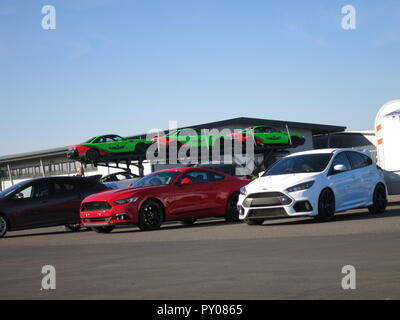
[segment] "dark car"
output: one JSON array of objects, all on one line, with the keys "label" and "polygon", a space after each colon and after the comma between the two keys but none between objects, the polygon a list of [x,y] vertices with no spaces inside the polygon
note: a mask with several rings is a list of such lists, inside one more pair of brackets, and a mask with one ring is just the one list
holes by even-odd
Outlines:
[{"label": "dark car", "polygon": [[94,193],[107,190],[109,189],[95,179],[80,177],[48,177],[34,179],[16,184],[0,193],[0,237],[3,237],[7,231],[62,225],[65,225],[70,231],[78,231],[80,228],[80,216],[79,214],[81,201],[86,197]]}]

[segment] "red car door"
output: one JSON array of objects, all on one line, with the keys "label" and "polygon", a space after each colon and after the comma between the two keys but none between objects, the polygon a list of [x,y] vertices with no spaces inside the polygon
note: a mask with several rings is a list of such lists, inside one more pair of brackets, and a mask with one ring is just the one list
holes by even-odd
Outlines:
[{"label": "red car door", "polygon": [[174,187],[174,195],[170,202],[169,211],[172,216],[180,215],[187,216],[194,215],[198,216],[203,215],[207,215],[211,213],[218,207],[216,195],[217,195],[217,190],[213,189],[211,185],[213,182],[209,171],[202,170],[193,170],[182,176],[177,182]]}]

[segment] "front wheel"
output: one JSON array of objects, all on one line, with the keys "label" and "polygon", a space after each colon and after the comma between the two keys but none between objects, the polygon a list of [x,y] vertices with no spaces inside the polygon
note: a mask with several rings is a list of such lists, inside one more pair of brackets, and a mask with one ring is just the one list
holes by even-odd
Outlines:
[{"label": "front wheel", "polygon": [[9,227],[8,222],[5,218],[5,217],[0,215],[0,238],[4,237],[4,236],[8,230]]},{"label": "front wheel", "polygon": [[87,151],[86,155],[86,159],[88,159],[90,161],[94,161],[98,160],[100,155],[98,151],[95,149],[91,149]]},{"label": "front wheel", "polygon": [[113,231],[115,227],[116,226],[105,226],[101,227],[94,227],[91,229],[98,233],[109,233]]},{"label": "front wheel", "polygon": [[226,211],[225,220],[228,222],[235,222],[239,221],[239,211],[237,207],[238,200],[239,196],[239,194],[240,193],[236,192],[230,196],[227,201]]},{"label": "front wheel", "polygon": [[158,202],[153,200],[149,200],[143,204],[140,210],[139,217],[138,227],[143,231],[159,229],[163,221],[163,213],[164,211],[162,205]]},{"label": "front wheel", "polygon": [[373,196],[373,203],[372,205],[368,207],[369,212],[373,214],[380,214],[385,212],[387,204],[387,196],[385,187],[380,184],[375,187],[375,188]]},{"label": "front wheel", "polygon": [[81,229],[81,225],[79,224],[67,224],[66,223],[65,228],[70,231],[75,232],[79,231]]},{"label": "front wheel", "polygon": [[333,192],[328,189],[324,189],[321,193],[319,197],[318,204],[318,214],[316,217],[317,220],[322,222],[331,220],[333,218],[335,211],[335,200]]},{"label": "front wheel", "polygon": [[251,226],[258,225],[262,225],[264,223],[264,219],[245,219],[244,221],[249,225]]}]

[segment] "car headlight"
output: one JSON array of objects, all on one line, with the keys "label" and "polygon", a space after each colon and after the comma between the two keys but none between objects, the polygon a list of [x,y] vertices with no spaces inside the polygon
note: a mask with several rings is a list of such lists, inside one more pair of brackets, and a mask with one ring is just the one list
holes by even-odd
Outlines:
[{"label": "car headlight", "polygon": [[125,204],[132,203],[138,200],[138,197],[133,197],[124,199],[116,200],[115,199],[115,203],[120,204]]},{"label": "car headlight", "polygon": [[245,187],[241,187],[240,190],[240,194],[245,195],[247,194],[247,191]]},{"label": "car headlight", "polygon": [[311,188],[315,181],[309,181],[291,187],[286,190],[289,192],[295,192],[308,189]]}]

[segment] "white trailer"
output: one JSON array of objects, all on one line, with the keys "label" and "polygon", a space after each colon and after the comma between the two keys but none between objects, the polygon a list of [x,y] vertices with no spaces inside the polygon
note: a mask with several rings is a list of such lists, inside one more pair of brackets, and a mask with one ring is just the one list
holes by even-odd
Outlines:
[{"label": "white trailer", "polygon": [[400,99],[398,100],[394,100],[387,103],[379,110],[375,120],[375,134],[377,142],[377,153],[378,165],[385,171],[385,178],[388,188],[389,194],[400,194]]}]

